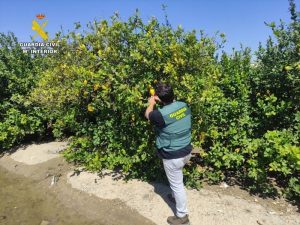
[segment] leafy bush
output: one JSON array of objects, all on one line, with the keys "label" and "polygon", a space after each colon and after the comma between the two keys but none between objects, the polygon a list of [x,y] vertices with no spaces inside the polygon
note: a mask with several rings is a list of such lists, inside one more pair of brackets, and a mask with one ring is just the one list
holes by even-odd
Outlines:
[{"label": "leafy bush", "polygon": [[[201,105],[201,110],[203,121],[199,128],[202,132],[199,138],[204,149],[201,153],[204,160],[203,167],[207,170],[206,175],[209,179],[215,182],[233,177],[244,184],[254,191],[259,191],[264,194],[275,194],[282,193],[289,197],[299,198],[299,176],[299,154],[300,150],[299,143],[300,139],[299,130],[299,94],[300,54],[299,36],[300,24],[292,0],[291,7],[292,23],[287,25],[282,22],[278,27],[273,23],[269,24],[273,31],[275,39],[270,37],[265,48],[261,45],[256,53],[257,59],[252,64],[249,49],[234,51],[231,55],[223,54],[220,61],[221,72],[211,88],[202,92]],[[276,190],[276,186],[282,188]]]},{"label": "leafy bush", "polygon": [[[90,168],[98,169],[103,167],[114,168],[119,168],[134,177],[151,178],[156,177],[161,168],[155,155],[154,135],[150,125],[143,116],[148,96],[148,87],[154,85],[155,80],[168,81],[172,83],[179,98],[183,98],[192,105],[198,105],[197,100],[201,91],[205,87],[204,78],[212,72],[217,63],[214,57],[217,46],[214,40],[203,35],[198,41],[195,31],[185,33],[181,27],[174,30],[169,26],[159,24],[156,19],[152,19],[148,24],[144,24],[138,16],[133,16],[126,22],[121,22],[115,14],[110,25],[108,21],[94,22],[89,25],[90,31],[83,35],[77,33],[80,27],[77,23],[77,30],[64,36],[58,34],[57,40],[61,40],[59,54],[54,55],[49,60],[52,67],[43,73],[37,87],[33,92],[31,100],[41,104],[48,108],[50,115],[54,112],[59,112],[53,122],[56,137],[64,136],[66,131],[74,135],[70,150],[65,154],[68,158],[85,163]],[[194,107],[196,116],[198,109]]]},{"label": "leafy bush", "polygon": [[257,125],[255,131],[256,137],[260,139],[257,162],[255,162],[260,168],[256,170],[257,166],[250,165],[251,177],[255,180],[256,186],[268,182],[267,176],[275,178],[277,184],[287,189],[284,191],[287,196],[295,196],[299,199],[299,192],[300,188],[299,181],[300,174],[299,161],[300,146],[299,123],[300,89],[300,24],[300,20],[297,14],[294,1],[290,1],[291,23],[286,25],[282,20],[277,27],[274,22],[267,25],[271,28],[275,38],[269,38],[267,42],[266,47],[260,46],[257,52],[257,62],[255,67],[251,76],[251,93],[252,117],[256,122]]},{"label": "leafy bush", "polygon": [[27,96],[33,88],[37,79],[38,75],[41,71],[43,63],[43,59],[39,57],[33,58],[28,54],[23,53],[23,52],[17,41],[16,37],[11,33],[7,34],[7,35],[0,33],[0,81],[1,79],[0,88],[0,151],[11,148],[22,141],[27,138],[28,140],[34,138],[36,134],[43,135],[44,128],[43,125],[44,121],[43,119],[44,115],[41,109],[35,106],[28,100]]}]

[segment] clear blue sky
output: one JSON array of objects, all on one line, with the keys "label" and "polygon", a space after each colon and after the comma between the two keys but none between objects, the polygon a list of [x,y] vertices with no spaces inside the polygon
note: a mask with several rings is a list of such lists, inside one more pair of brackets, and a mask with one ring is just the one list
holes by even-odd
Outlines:
[{"label": "clear blue sky", "polygon": [[[5,33],[9,31],[13,31],[20,41],[30,41],[30,37],[35,33],[31,29],[31,23],[37,13],[44,13],[48,20],[48,25],[44,28],[52,38],[56,31],[60,30],[60,25],[65,30],[74,28],[74,22],[80,21],[83,25],[94,19],[107,19],[117,10],[124,21],[134,13],[136,8],[138,8],[142,17],[146,22],[152,15],[164,22],[164,15],[161,5],[163,4],[167,5],[167,12],[171,25],[174,27],[180,24],[186,30],[203,30],[210,35],[217,31],[224,32],[227,38],[226,51],[231,51],[232,47],[239,48],[240,43],[255,50],[260,41],[264,43],[271,32],[269,28],[264,25],[264,21],[269,22],[273,21],[278,23],[280,18],[289,23],[290,19],[288,9],[289,5],[287,0],[190,0],[105,0],[9,0],[0,0],[0,31]],[[297,9],[299,12],[300,0],[296,0]]]}]

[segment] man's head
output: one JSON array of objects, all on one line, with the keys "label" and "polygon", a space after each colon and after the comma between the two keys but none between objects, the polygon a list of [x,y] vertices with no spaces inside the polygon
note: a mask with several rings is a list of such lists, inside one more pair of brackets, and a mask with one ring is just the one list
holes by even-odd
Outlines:
[{"label": "man's head", "polygon": [[155,91],[155,95],[157,95],[162,102],[162,103],[167,104],[173,102],[174,98],[174,93],[172,88],[170,84],[160,83],[159,82],[156,86]]}]

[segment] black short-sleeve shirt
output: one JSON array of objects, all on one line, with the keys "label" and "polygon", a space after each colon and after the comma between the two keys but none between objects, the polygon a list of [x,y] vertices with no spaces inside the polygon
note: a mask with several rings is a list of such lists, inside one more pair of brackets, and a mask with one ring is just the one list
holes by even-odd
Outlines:
[{"label": "black short-sleeve shirt", "polygon": [[160,111],[156,110],[154,110],[149,113],[149,117],[150,123],[154,125],[159,128],[163,128],[165,125],[165,123],[162,115]]}]

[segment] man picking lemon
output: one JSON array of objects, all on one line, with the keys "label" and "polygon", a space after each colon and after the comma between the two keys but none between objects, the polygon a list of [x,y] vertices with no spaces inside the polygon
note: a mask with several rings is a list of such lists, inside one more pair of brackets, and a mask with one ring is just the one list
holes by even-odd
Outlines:
[{"label": "man picking lemon", "polygon": [[[183,181],[183,166],[190,160],[192,148],[191,143],[191,111],[185,102],[174,100],[174,93],[172,87],[168,84],[159,83],[155,89],[155,94],[148,99],[149,105],[145,112],[145,117],[155,126],[156,134],[156,144],[159,156],[163,161],[163,165],[172,191],[172,195],[175,199],[176,205],[176,215],[168,217],[167,222],[172,225],[190,225],[189,221],[187,207],[187,199]],[[156,102],[162,103],[162,107],[154,109]]]}]

